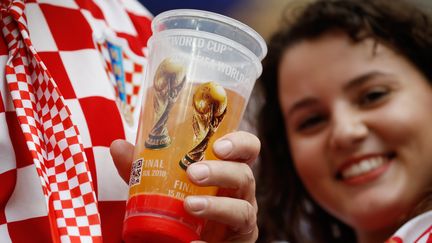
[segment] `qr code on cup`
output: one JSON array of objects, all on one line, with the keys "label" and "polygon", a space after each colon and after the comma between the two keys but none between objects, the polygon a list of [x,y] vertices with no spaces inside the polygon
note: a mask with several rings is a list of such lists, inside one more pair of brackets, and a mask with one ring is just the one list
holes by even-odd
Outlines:
[{"label": "qr code on cup", "polygon": [[140,184],[142,172],[142,169],[143,159],[138,159],[132,163],[131,173],[130,177],[129,186],[134,186],[132,185]]}]

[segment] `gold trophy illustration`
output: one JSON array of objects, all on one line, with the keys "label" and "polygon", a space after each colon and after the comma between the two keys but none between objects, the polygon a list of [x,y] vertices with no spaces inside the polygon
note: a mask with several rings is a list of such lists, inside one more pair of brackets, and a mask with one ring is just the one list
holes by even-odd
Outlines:
[{"label": "gold trophy illustration", "polygon": [[214,82],[208,82],[198,86],[194,93],[192,104],[194,112],[192,123],[194,134],[194,146],[179,162],[180,167],[186,170],[186,168],[193,163],[202,160],[210,139],[216,131],[224,117],[227,110],[227,95],[225,89],[220,85]]},{"label": "gold trophy illustration", "polygon": [[156,71],[153,82],[154,95],[153,100],[154,111],[155,113],[154,124],[145,143],[145,147],[151,149],[160,149],[168,146],[171,142],[167,127],[167,122],[170,111],[186,81],[185,67],[179,62],[169,58],[167,58],[161,62]]}]

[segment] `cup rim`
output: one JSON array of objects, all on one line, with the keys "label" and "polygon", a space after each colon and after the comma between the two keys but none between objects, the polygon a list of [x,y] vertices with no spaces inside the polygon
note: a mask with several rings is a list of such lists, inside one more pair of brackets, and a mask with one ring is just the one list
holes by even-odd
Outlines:
[{"label": "cup rim", "polygon": [[155,16],[153,19],[151,28],[153,33],[157,33],[156,27],[157,23],[166,18],[177,17],[181,16],[186,17],[190,16],[192,17],[196,17],[208,19],[224,23],[232,26],[244,32],[253,38],[259,45],[261,49],[261,55],[259,56],[255,55],[261,60],[266,56],[267,52],[267,48],[266,43],[263,37],[251,27],[233,18],[217,13],[203,10],[193,9],[174,9],[172,10],[165,11]]},{"label": "cup rim", "polygon": [[[223,42],[222,40],[227,41],[227,44],[234,48],[238,51],[242,53],[244,55],[250,58],[253,64],[255,65],[256,69],[257,79],[262,73],[262,65],[260,59],[250,50],[246,47],[239,43],[231,40],[226,37],[217,35],[218,36],[213,36],[213,38],[217,38],[218,41]],[[178,35],[179,34],[183,34],[195,37],[200,37],[209,38],[210,40],[211,33],[208,32],[198,33],[191,32],[185,29],[178,29],[180,30],[176,30]],[[171,35],[170,31],[161,31],[163,32],[159,32],[157,36],[155,35],[149,38],[148,42],[148,46],[151,47],[155,41],[159,38],[163,38]]]}]

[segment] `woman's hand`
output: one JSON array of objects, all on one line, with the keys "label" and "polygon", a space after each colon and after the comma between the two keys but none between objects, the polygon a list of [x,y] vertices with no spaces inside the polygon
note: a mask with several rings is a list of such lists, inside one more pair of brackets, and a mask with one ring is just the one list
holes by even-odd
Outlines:
[{"label": "woman's hand", "polygon": [[233,241],[250,242],[255,242],[258,236],[258,232],[256,220],[257,210],[257,205],[255,195],[255,180],[250,165],[255,161],[260,149],[260,142],[254,135],[244,132],[237,132],[225,135],[214,143],[213,152],[222,161],[203,161],[195,163],[189,166],[187,172],[190,180],[194,183],[201,186],[218,186],[220,189],[217,196],[190,196],[185,199],[185,208],[190,214],[209,220],[202,233],[202,239],[209,242]]},{"label": "woman's hand", "polygon": [[[208,220],[201,236],[203,241],[212,242],[230,241],[255,242],[258,236],[258,231],[256,219],[257,211],[257,204],[255,196],[255,180],[250,166],[256,159],[258,155],[260,147],[260,141],[253,135],[246,132],[235,132],[226,135],[215,142],[213,148],[215,155],[222,161],[201,161],[193,164],[188,167],[187,172],[189,179],[198,186],[216,186],[220,188],[219,192],[217,196],[192,196],[186,197],[184,205],[185,209],[191,214],[204,219]],[[133,145],[128,143],[123,140],[115,140],[111,146],[111,154],[119,173],[126,182],[129,180],[130,169],[132,158]]]}]

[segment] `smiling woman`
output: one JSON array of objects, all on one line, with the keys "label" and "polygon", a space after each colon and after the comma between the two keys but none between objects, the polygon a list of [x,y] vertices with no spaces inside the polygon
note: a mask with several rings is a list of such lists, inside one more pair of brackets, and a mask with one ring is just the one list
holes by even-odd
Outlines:
[{"label": "smiling woman", "polygon": [[291,24],[282,28],[274,35],[269,44],[269,53],[264,62],[264,70],[261,81],[265,96],[265,103],[260,114],[260,137],[262,141],[262,156],[258,179],[258,198],[260,202],[260,240],[267,242],[274,240],[288,240],[292,242],[374,242],[412,242],[416,239],[427,240],[431,232],[432,212],[430,203],[423,203],[421,209],[416,206],[431,199],[432,177],[432,151],[430,147],[432,135],[432,87],[432,26],[427,16],[403,1],[365,0],[319,0],[307,6]]}]

